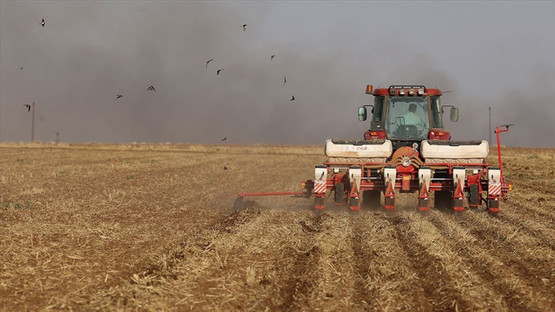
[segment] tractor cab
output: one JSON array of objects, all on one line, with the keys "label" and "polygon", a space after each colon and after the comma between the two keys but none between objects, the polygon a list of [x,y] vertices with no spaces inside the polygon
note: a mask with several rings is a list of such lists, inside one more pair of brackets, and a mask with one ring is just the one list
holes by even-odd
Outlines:
[{"label": "tractor cab", "polygon": [[[426,139],[433,140],[449,140],[451,136],[449,132],[445,130],[442,119],[444,110],[440,102],[441,93],[439,89],[427,88],[421,85],[393,85],[388,88],[378,88],[374,90],[371,84],[366,87],[366,93],[374,95],[374,104],[361,106],[358,112],[359,120],[364,121],[369,115],[368,108],[370,108],[371,119],[370,128],[364,135],[365,140],[382,140],[387,139],[392,141],[394,149],[404,146],[411,146]],[[451,107],[451,121],[458,121],[458,109],[449,105],[445,105]]]}]

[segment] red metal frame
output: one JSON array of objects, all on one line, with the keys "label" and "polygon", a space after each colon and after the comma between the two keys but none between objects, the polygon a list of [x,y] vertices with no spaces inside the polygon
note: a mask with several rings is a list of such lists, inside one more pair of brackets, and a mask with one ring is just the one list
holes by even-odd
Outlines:
[{"label": "red metal frame", "polygon": [[428,211],[429,209],[429,193],[425,185],[423,185],[420,191],[419,196],[419,210],[422,211]]},{"label": "red metal frame", "polygon": [[[458,166],[476,168],[480,168],[479,173],[475,175],[467,175],[467,183],[460,185],[455,191],[452,179],[439,182],[431,180],[428,189],[420,187],[416,168],[412,166],[406,167],[400,165],[396,167],[397,177],[393,183],[386,183],[382,177],[371,177],[371,170],[380,169],[384,168],[388,164],[379,162],[341,163],[337,163],[323,162],[327,167],[328,174],[334,170],[331,166],[338,167],[344,166],[346,169],[353,165],[357,165],[361,167],[362,175],[359,188],[360,192],[370,190],[383,191],[386,199],[386,209],[394,209],[394,203],[395,191],[406,192],[410,192],[419,191],[419,199],[428,201],[430,193],[436,191],[454,191],[454,198],[461,199],[471,184],[478,184],[480,200],[482,195],[482,191],[487,191],[488,182],[481,179],[489,166],[489,163],[459,163],[455,164],[445,163],[423,163],[422,166],[432,167],[438,169],[446,169],[449,175],[452,175],[453,167]],[[313,193],[319,203],[314,205],[316,209],[324,209],[324,200],[329,191],[335,190],[335,185],[340,182],[343,182],[345,186],[345,192],[344,197],[346,202],[353,198],[358,199],[359,192],[356,191],[356,184],[349,181],[348,175],[343,172],[329,174],[326,180],[326,191],[320,194],[317,194],[313,192],[314,182],[311,180],[307,180],[308,188],[303,192],[271,192],[249,193],[239,193],[238,196],[242,198],[246,197],[261,196],[278,196],[282,195],[310,197]],[[502,193],[506,194],[509,188],[508,185],[502,185]],[[419,205],[419,210],[426,211],[427,205]],[[358,207],[350,207],[352,209],[357,209]],[[463,210],[458,207],[457,210]]]},{"label": "red metal frame", "polygon": [[[500,141],[499,134],[508,131],[511,125],[504,125],[495,128],[497,143],[500,179],[500,193],[497,193],[499,184],[495,184],[489,188],[490,181],[486,180],[489,163],[424,163],[418,152],[408,147],[402,147],[396,150],[391,157],[392,161],[398,164],[398,159],[404,158],[417,159],[421,160],[406,167],[399,165],[395,167],[395,178],[391,181],[386,181],[383,175],[372,176],[373,170],[383,169],[392,164],[388,162],[360,162],[356,163],[348,162],[340,163],[324,162],[323,165],[327,167],[327,177],[325,181],[325,190],[323,180],[314,181],[310,180],[303,182],[303,192],[273,192],[251,193],[238,193],[239,198],[255,196],[273,196],[284,195],[308,197],[315,194],[315,209],[324,209],[326,197],[335,190],[338,183],[344,183],[344,203],[337,203],[340,205],[349,204],[350,209],[355,210],[360,209],[359,200],[362,191],[378,191],[383,192],[385,200],[384,205],[386,209],[394,209],[395,191],[404,192],[414,192],[418,190],[419,210],[426,212],[429,208],[429,197],[431,192],[440,191],[448,191],[453,193],[453,206],[455,211],[462,211],[465,193],[469,191],[471,185],[478,185],[478,203],[471,204],[472,208],[478,206],[482,201],[482,192],[486,191],[488,208],[490,212],[498,212],[501,198],[506,200],[512,185],[505,182],[502,167]],[[431,178],[429,186],[421,185],[418,176],[418,165],[428,167],[434,170],[447,170],[448,177],[442,180]],[[475,173],[466,175],[456,186],[452,177],[454,167],[479,170]],[[361,171],[360,185],[349,179],[348,170],[354,166],[360,167]],[[395,88],[396,91],[390,91],[390,88],[379,88],[372,91],[374,96],[387,96],[394,92],[398,95],[399,89]],[[431,129],[430,133],[434,131],[442,132],[432,136],[437,139],[445,139],[450,136],[449,132],[443,129]],[[381,137],[385,135],[385,131],[368,130],[365,134],[365,138]],[[438,89],[425,88],[425,95],[434,95],[439,96],[443,93]],[[317,192],[314,191],[315,182],[317,186]],[[373,89],[367,89],[367,93]],[[320,170],[325,168],[318,166]],[[488,193],[488,188],[492,193]]]},{"label": "red metal frame", "polygon": [[497,141],[498,159],[501,177],[502,177],[502,181],[504,180],[503,177],[502,165],[501,154],[501,148],[499,134],[503,132],[508,132],[509,128],[512,125],[503,125],[500,127],[505,127],[505,129],[500,129],[499,126],[495,128],[496,137]]},{"label": "red metal frame", "polygon": [[463,187],[463,183],[457,183],[457,186],[454,193],[453,200],[453,209],[456,211],[463,211],[464,209],[463,203],[464,199]]}]

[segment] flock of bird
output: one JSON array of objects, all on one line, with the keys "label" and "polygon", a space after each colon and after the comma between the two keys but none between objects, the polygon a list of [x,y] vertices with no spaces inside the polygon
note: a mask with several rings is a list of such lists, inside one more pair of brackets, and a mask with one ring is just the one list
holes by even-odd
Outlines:
[{"label": "flock of bird", "polygon": [[[208,60],[207,60],[205,64],[205,68],[208,69],[209,63],[215,60],[212,58]],[[40,23],[38,24],[45,28],[46,22],[44,18],[42,18]],[[156,92],[154,85],[150,85],[146,90]],[[31,110],[31,104],[24,104],[24,106],[28,112]],[[216,70],[216,75],[220,75],[220,74],[224,69],[225,68],[220,68]],[[116,99],[120,99],[124,97],[124,95],[122,94],[116,94]],[[287,79],[285,75],[283,78],[283,82],[282,87],[287,83]],[[247,24],[242,24],[242,27],[243,31],[247,31]],[[276,54],[272,54],[270,57],[270,61],[273,61],[276,56]],[[290,101],[295,101],[295,98],[293,94],[289,100]],[[228,137],[224,137],[219,141],[226,141]],[[21,67],[18,69],[23,70],[24,67]],[[224,169],[228,169],[226,168],[224,167]]]},{"label": "flock of bird", "polygon": [[[208,69],[208,64],[214,60],[213,58],[212,58],[208,60],[205,65],[205,68]],[[225,69],[221,68],[216,71],[216,75],[219,75],[221,71],[222,71]],[[282,86],[285,86],[286,82],[287,84],[287,79],[285,75],[284,78]],[[274,54],[275,55],[271,55],[270,58],[271,61],[277,56]],[[291,99],[288,101],[294,101],[295,99],[296,98],[292,95]],[[244,29],[246,29],[246,24],[243,25]],[[150,91],[150,86],[149,89]]]},{"label": "flock of bird", "polygon": [[[212,58],[207,61],[206,60],[205,68],[208,69],[208,67],[209,63],[213,61],[214,59]],[[218,69],[217,68],[216,74],[219,75],[221,71],[225,70],[222,68]],[[270,56],[270,61],[273,61],[276,56],[275,54],[274,54]],[[285,75],[284,78],[282,86],[285,86],[287,79]],[[247,28],[247,24],[243,24],[242,27],[243,27],[243,31],[246,31]],[[295,99],[296,98],[292,95],[291,99],[288,101],[294,101]]]}]

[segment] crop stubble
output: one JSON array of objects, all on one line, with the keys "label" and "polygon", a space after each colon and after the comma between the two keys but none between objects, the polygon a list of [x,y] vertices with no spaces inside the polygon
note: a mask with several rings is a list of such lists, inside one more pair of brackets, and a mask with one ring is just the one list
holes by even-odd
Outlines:
[{"label": "crop stubble", "polygon": [[396,211],[388,215],[381,209],[349,213],[346,207],[329,207],[322,213],[314,213],[311,199],[271,198],[245,199],[246,210],[235,212],[230,210],[236,193],[253,191],[298,190],[300,181],[313,177],[313,166],[322,162],[321,147],[305,146],[267,146],[138,144],[128,145],[55,145],[37,144],[0,144],[0,310],[54,309],[239,310],[423,310],[511,310],[542,311],[555,309],[554,273],[553,149],[506,148],[504,172],[515,188],[498,218],[490,217],[483,211],[466,210],[461,217],[434,209],[423,216],[415,210],[416,196],[399,196]]}]

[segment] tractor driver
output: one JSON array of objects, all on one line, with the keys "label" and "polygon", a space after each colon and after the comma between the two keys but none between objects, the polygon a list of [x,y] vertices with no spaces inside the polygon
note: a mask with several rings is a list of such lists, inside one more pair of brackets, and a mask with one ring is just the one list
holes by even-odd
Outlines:
[{"label": "tractor driver", "polygon": [[423,126],[423,123],[420,117],[416,114],[417,106],[415,103],[411,103],[408,108],[408,112],[403,115],[403,117],[405,125],[413,125],[421,127]]}]

